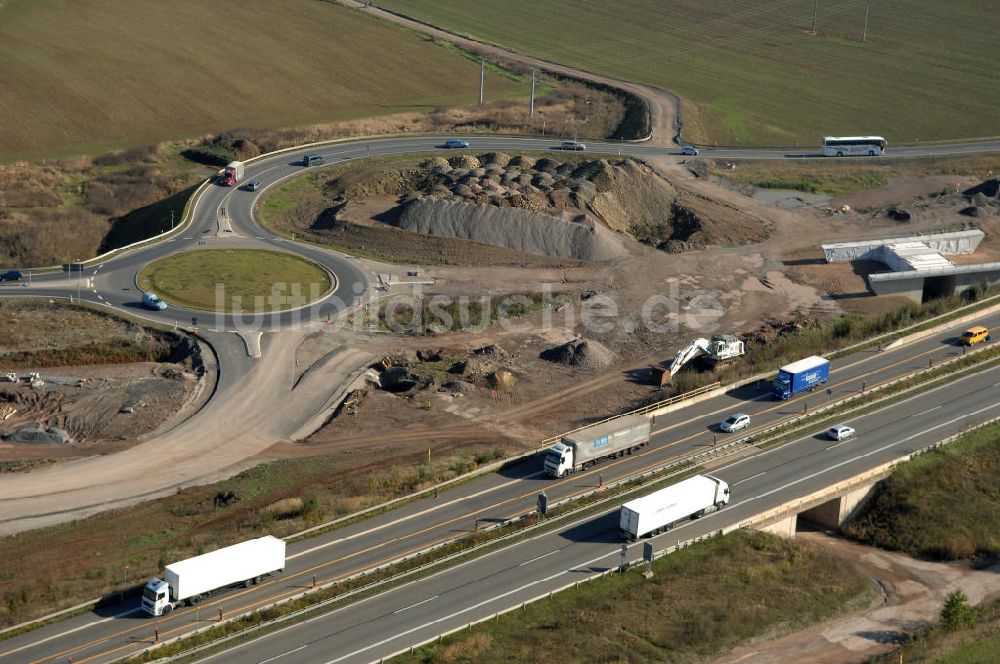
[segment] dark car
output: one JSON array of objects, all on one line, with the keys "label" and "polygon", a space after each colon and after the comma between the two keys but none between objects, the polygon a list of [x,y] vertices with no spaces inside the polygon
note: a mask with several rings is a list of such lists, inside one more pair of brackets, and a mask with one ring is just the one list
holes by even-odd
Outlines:
[{"label": "dark car", "polygon": [[10,270],[0,275],[0,282],[19,281],[23,278],[23,274],[18,270]]},{"label": "dark car", "polygon": [[254,180],[247,182],[244,186],[244,190],[252,192],[257,191],[262,188],[262,183],[258,180]]},{"label": "dark car", "polygon": [[456,149],[469,148],[470,144],[467,140],[459,139],[448,139],[445,144],[445,147],[449,149]]}]

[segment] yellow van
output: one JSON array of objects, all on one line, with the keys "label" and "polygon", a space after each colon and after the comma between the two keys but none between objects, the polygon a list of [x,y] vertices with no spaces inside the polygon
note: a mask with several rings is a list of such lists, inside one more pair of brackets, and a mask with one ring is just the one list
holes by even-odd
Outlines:
[{"label": "yellow van", "polygon": [[974,326],[963,333],[959,340],[960,345],[961,344],[970,346],[984,341],[989,340],[989,329],[983,326]]}]

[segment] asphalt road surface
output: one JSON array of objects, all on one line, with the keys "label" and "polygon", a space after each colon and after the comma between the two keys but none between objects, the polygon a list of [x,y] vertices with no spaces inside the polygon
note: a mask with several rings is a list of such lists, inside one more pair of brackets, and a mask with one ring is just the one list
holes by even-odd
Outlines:
[{"label": "asphalt road surface", "polygon": [[[293,661],[306,664],[362,663],[374,661],[477,620],[483,619],[550,591],[619,566],[621,541],[617,532],[618,510],[610,510],[431,576],[203,660],[220,663]],[[753,516],[921,448],[976,423],[1000,416],[1000,369],[991,369],[853,420],[859,436],[837,443],[826,439],[821,430],[710,472],[731,485],[732,502],[724,510],[684,524],[652,540],[656,549],[732,527]],[[641,559],[643,542],[629,545],[629,560]]]},{"label": "asphalt road surface", "polygon": [[[751,414],[753,431],[801,413],[807,404],[812,407],[962,354],[953,341],[965,326],[958,327],[893,351],[863,350],[833,361],[829,388],[783,402],[772,401],[763,386],[750,385],[656,419],[652,444],[638,454],[598,465],[594,469],[558,480],[543,475],[538,458],[532,458],[500,472],[481,477],[432,498],[423,499],[356,524],[290,546],[286,574],[254,588],[230,590],[202,603],[198,609],[183,608],[166,617],[153,619],[137,613],[135,600],[47,626],[0,644],[0,661],[63,661],[70,655],[77,661],[103,662],[144,647],[156,627],[162,639],[187,632],[209,616],[217,618],[220,607],[228,616],[297,593],[309,585],[342,578],[472,531],[479,522],[497,521],[533,510],[537,493],[545,489],[551,502],[592,490],[600,479],[609,482],[647,470],[668,461],[711,447],[715,438],[723,442],[731,436],[717,432],[717,423],[736,410]],[[977,412],[979,400],[952,399],[952,388],[934,391],[935,398],[948,397],[947,407],[922,406],[922,411],[946,416],[940,422],[959,417],[954,423],[927,432],[932,441],[989,416],[991,411]],[[858,440],[832,449],[856,449],[854,445],[889,439],[872,433],[878,428],[852,420],[859,432]],[[878,464],[901,450],[893,448],[861,460],[861,468]],[[813,464],[819,441],[813,441],[805,448],[787,447],[787,454],[796,449],[810,451],[795,463]],[[737,505],[747,497],[741,483],[727,514],[738,514]],[[878,422],[911,421],[887,409]],[[1000,314],[982,318],[983,325],[1000,326]],[[812,490],[821,480],[816,478],[792,486]],[[979,390],[987,397],[997,394],[996,386]],[[785,497],[791,486],[768,496]],[[924,445],[925,438],[913,439],[912,446]],[[959,387],[980,383],[965,378]],[[599,541],[580,545],[585,552]],[[740,467],[757,468],[750,461],[744,461]],[[393,641],[385,645],[390,651],[398,645]],[[822,465],[813,465],[812,472],[822,470]],[[773,481],[778,473],[767,471]],[[857,465],[845,469],[856,473]]]}]

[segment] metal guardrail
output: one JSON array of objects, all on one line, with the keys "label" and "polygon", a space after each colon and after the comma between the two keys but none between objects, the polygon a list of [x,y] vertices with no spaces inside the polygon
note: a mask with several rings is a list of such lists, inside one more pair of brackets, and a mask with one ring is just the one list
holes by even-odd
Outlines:
[{"label": "metal guardrail", "polygon": [[[567,497],[549,505],[553,508],[593,496],[675,468],[679,470],[709,460],[734,454],[749,445],[762,434],[774,433],[801,420],[814,418],[826,411],[874,392],[880,391],[911,378],[961,360],[961,356],[949,361],[873,387],[871,391],[858,394],[792,418],[743,438],[682,458],[672,460],[645,471],[629,475],[586,492]],[[541,521],[526,528],[474,546],[313,605],[252,627],[253,631],[298,617],[305,613],[441,565],[453,560],[525,535],[549,523]],[[367,576],[450,545],[453,541],[443,542],[344,578],[329,581],[291,596],[228,618],[228,623],[304,597],[311,593],[330,588],[338,584]],[[708,535],[681,542],[654,553],[654,560],[703,539],[774,519],[804,504],[817,502],[813,495],[796,501],[793,505],[786,504]],[[214,623],[154,645],[114,661],[125,661],[140,654],[190,637],[217,627],[221,623]],[[922,450],[890,463],[894,465],[916,455],[952,441],[969,432],[999,421],[999,417],[927,446]],[[229,635],[162,660],[173,661],[246,634],[248,630],[242,630],[235,634]],[[561,520],[569,518],[585,510],[630,493],[626,491],[608,497],[603,501],[583,505],[555,517]],[[534,511],[529,511],[513,518],[484,527],[478,532],[487,532],[515,524]],[[394,657],[482,621],[479,620],[393,654]],[[570,587],[570,585],[531,599],[527,603],[538,601]],[[853,479],[833,485],[835,489],[855,483]],[[517,608],[516,606],[483,619],[492,619]],[[632,561],[629,568],[641,565],[643,561]],[[597,578],[617,570],[611,569],[593,577]],[[873,404],[864,403],[851,410],[864,408]],[[982,348],[975,352],[979,353],[989,349]],[[873,476],[870,470],[865,476]],[[824,495],[835,491],[823,491]]]}]

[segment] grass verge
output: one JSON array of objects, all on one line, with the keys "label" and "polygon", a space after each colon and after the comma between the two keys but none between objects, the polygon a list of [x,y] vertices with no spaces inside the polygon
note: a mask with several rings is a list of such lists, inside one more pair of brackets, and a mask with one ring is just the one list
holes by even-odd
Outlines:
[{"label": "grass verge", "polygon": [[178,253],[145,266],[139,273],[137,280],[143,290],[153,291],[170,303],[201,311],[252,312],[283,310],[300,307],[318,298],[332,287],[330,274],[316,264],[283,251],[245,250],[200,250]]},{"label": "grass verge", "polygon": [[842,528],[847,535],[866,544],[934,560],[977,559],[981,561],[995,560],[1000,554],[1000,492],[996,480],[1000,475],[1000,425],[994,425],[971,433],[953,443],[901,464],[891,476],[880,483],[864,511]]},{"label": "grass verge", "polygon": [[392,661],[422,663],[469,661],[480,663],[516,661],[659,661],[686,662],[703,661],[751,638],[794,630],[868,603],[875,592],[868,581],[856,571],[821,549],[753,531],[741,531],[703,541],[653,562],[653,577],[647,581],[639,571],[606,576],[503,615]]},{"label": "grass verge", "polygon": [[711,174],[733,183],[766,188],[777,188],[836,195],[883,187],[895,178],[943,175],[986,179],[992,173],[1000,172],[1000,154],[984,154],[972,156],[902,159],[882,158],[875,160],[795,160],[787,164],[780,160],[740,161],[735,169],[725,169],[722,162],[710,162]]}]

